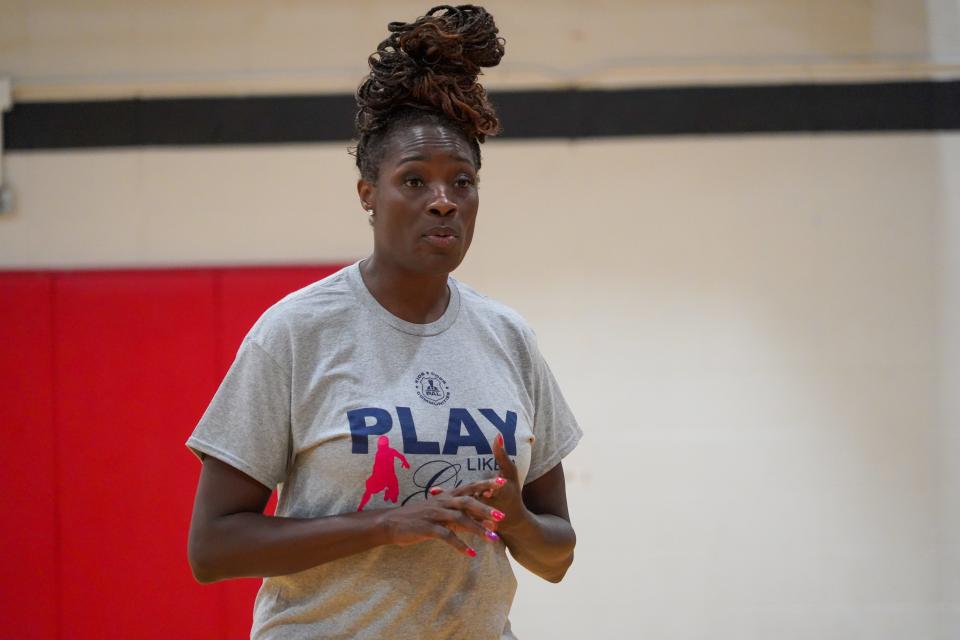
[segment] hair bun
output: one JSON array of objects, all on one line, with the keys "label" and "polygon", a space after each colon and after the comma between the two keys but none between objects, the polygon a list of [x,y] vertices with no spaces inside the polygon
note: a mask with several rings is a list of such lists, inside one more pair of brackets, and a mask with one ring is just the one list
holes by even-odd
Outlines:
[{"label": "hair bun", "polygon": [[469,138],[483,141],[487,135],[494,135],[500,131],[500,124],[483,88],[476,80],[482,67],[497,66],[504,54],[504,40],[500,37],[492,15],[483,8],[472,5],[448,6],[435,7],[414,22],[393,22],[388,25],[389,35],[369,58],[370,73],[357,90],[356,128],[360,139],[386,126],[395,110],[402,107],[411,107],[438,112],[457,124]]},{"label": "hair bun", "polygon": [[466,5],[454,7],[445,5],[433,8],[421,19],[414,23],[392,22],[387,28],[393,35],[388,41],[418,64],[440,71],[463,74],[474,78],[480,73],[480,68],[496,66],[504,56],[504,40],[498,36],[498,31],[492,15],[481,7]]}]

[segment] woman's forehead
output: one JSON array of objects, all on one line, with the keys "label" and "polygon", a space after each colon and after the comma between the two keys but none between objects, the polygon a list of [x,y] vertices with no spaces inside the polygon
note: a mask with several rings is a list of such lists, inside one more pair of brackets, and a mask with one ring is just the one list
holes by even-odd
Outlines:
[{"label": "woman's forehead", "polygon": [[391,164],[399,164],[411,161],[424,161],[437,156],[443,156],[473,164],[474,160],[472,151],[463,134],[449,127],[438,124],[421,123],[394,130],[384,159]]}]

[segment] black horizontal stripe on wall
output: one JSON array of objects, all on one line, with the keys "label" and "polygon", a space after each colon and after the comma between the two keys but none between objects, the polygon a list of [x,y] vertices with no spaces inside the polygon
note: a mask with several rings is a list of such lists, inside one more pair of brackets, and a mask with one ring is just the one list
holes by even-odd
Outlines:
[{"label": "black horizontal stripe on wall", "polygon": [[[600,90],[586,89],[503,91],[491,94],[503,123],[503,138],[582,138],[694,134],[698,135],[768,133],[960,130],[960,81],[883,83],[673,87]],[[4,116],[6,147],[11,150],[117,147],[332,142],[352,139],[354,107],[353,95],[309,95],[16,103]]]}]

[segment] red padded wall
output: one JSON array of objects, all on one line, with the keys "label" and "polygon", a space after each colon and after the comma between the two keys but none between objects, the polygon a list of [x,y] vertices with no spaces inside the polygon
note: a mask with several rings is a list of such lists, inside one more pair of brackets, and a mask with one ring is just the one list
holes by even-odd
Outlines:
[{"label": "red padded wall", "polygon": [[0,637],[35,638],[248,638],[252,600],[260,581],[242,580],[199,586],[191,577],[186,558],[187,529],[200,465],[183,445],[234,357],[242,337],[264,309],[287,293],[333,272],[337,267],[298,267],[25,273],[0,273],[0,329],[4,342],[0,364],[0,424],[4,425],[3,469],[5,509],[17,526],[0,529],[0,542],[11,560],[2,578],[6,614],[0,618]]},{"label": "red padded wall", "polygon": [[[190,518],[191,477],[184,474],[182,442],[202,405],[202,396],[193,387],[209,392],[214,387],[218,370],[213,332],[216,318],[210,275],[202,272],[184,272],[63,274],[58,278],[56,303],[59,386],[59,439],[63,478],[60,494],[63,583],[63,615],[73,633],[83,637],[103,637],[119,629],[137,629],[143,620],[154,620],[181,630],[194,616],[198,601],[211,601],[211,590],[194,589],[184,568],[185,531]],[[216,632],[212,620],[200,618],[196,623],[207,638]]]},{"label": "red padded wall", "polygon": [[0,412],[3,441],[0,451],[0,470],[4,489],[0,494],[0,507],[6,515],[5,525],[0,530],[0,547],[4,555],[3,588],[3,613],[0,617],[0,638],[55,638],[58,634],[60,589],[57,536],[58,528],[58,480],[57,435],[54,416],[53,322],[52,307],[53,278],[48,274],[7,274],[0,281]]}]

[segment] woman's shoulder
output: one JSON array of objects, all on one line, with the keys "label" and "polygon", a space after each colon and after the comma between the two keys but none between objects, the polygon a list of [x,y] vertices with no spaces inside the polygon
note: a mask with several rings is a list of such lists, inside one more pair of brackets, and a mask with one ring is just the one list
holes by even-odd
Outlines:
[{"label": "woman's shoulder", "polygon": [[324,278],[286,295],[263,312],[248,333],[247,337],[256,341],[262,346],[267,346],[279,340],[288,341],[294,336],[318,331],[344,321],[344,317],[356,308],[356,298],[347,277],[347,271],[352,265],[340,270]]},{"label": "woman's shoulder", "polygon": [[530,324],[522,314],[512,307],[500,301],[488,296],[457,280],[457,284],[461,299],[461,304],[464,310],[479,321],[498,332],[505,332],[521,339],[526,342],[535,342],[535,334]]}]

